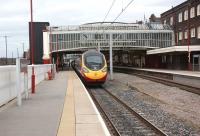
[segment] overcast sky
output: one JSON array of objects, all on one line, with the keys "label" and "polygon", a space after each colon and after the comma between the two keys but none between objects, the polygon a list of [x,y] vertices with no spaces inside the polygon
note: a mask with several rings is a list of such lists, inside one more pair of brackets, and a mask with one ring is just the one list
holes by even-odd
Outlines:
[{"label": "overcast sky", "polygon": [[[92,22],[103,21],[104,18],[113,0],[33,0],[33,17],[34,21],[44,21],[50,22],[50,25],[54,26],[73,25],[77,25]],[[3,36],[8,35],[8,57],[12,57],[12,51],[16,58],[17,47],[21,56],[22,52],[22,44],[24,43],[26,51],[29,47],[28,30],[28,23],[30,20],[30,0],[1,0],[0,9],[0,57],[5,57],[5,40]],[[136,22],[136,20],[144,20],[144,15],[148,19],[153,12],[156,16],[160,16],[160,14],[168,10],[173,6],[175,6],[187,0],[134,0],[133,2],[127,9],[120,17],[117,21],[126,22]],[[116,17],[122,10],[131,0],[116,0],[116,1],[111,11],[106,20],[107,21],[113,21]]]}]

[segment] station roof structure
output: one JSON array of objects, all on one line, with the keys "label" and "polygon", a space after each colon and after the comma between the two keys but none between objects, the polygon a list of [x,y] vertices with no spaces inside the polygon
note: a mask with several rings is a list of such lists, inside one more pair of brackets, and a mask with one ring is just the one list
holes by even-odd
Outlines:
[{"label": "station roof structure", "polygon": [[47,30],[50,31],[81,31],[88,30],[92,31],[97,30],[105,30],[103,31],[112,30],[172,30],[172,28],[168,25],[164,25],[160,23],[152,23],[154,22],[148,23],[141,23],[143,24],[137,23],[133,23],[115,22],[95,22],[91,23],[87,23],[80,25],[62,26],[51,26],[47,27]]},{"label": "station roof structure", "polygon": [[168,25],[164,25],[159,23],[135,23],[113,22],[94,22],[92,23],[88,23],[80,25],[68,26],[50,26],[46,27],[46,29],[43,33],[43,38],[44,56],[54,52],[67,52],[84,51],[90,49],[95,49],[99,46],[101,50],[109,50],[110,42],[110,38],[112,35],[113,50],[147,50],[167,47],[171,47],[174,41],[173,36],[173,32],[172,28]]}]

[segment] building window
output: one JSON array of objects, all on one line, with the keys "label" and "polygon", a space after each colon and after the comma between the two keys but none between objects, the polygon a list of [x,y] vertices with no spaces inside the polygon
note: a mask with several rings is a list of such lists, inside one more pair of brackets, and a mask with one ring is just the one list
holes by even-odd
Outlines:
[{"label": "building window", "polygon": [[197,16],[199,16],[200,14],[200,3],[197,7]]},{"label": "building window", "polygon": [[173,61],[173,56],[171,55],[170,54],[169,61],[171,65]]},{"label": "building window", "polygon": [[200,25],[197,30],[198,37],[200,40]]},{"label": "building window", "polygon": [[195,16],[195,8],[193,6],[190,10],[190,18],[196,17]]},{"label": "building window", "polygon": [[170,25],[173,25],[173,17],[170,17]]},{"label": "building window", "polygon": [[188,10],[185,10],[184,13],[184,20],[188,20]]},{"label": "building window", "polygon": [[178,21],[178,22],[182,22],[182,13],[183,12],[179,13],[178,18],[179,16]]},{"label": "building window", "polygon": [[188,37],[188,31],[186,29],[184,33],[184,38],[187,39]]},{"label": "building window", "polygon": [[166,25],[166,20],[164,20],[164,25]]},{"label": "building window", "polygon": [[179,40],[182,40],[182,32],[179,32]]},{"label": "building window", "polygon": [[191,37],[195,37],[195,28],[192,28],[191,31]]},{"label": "building window", "polygon": [[162,63],[166,63],[167,59],[166,60],[166,56],[162,56]]}]

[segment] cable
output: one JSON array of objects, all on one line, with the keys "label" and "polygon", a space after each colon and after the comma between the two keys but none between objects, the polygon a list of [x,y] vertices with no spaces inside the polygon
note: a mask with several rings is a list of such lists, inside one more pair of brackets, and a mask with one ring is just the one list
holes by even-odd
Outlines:
[{"label": "cable", "polygon": [[[116,0],[113,0],[109,9],[105,17],[104,18],[103,22],[101,22],[101,26],[105,21],[112,8]],[[104,29],[102,34],[103,36],[104,33]],[[100,44],[99,47],[97,48],[100,48]]]},{"label": "cable", "polygon": [[[134,0],[131,0],[126,6],[123,10],[123,7],[122,10],[118,15],[111,23],[112,25],[121,15],[130,5]],[[115,0],[113,0],[113,1],[109,10],[105,17],[103,22],[102,22],[103,24],[105,20],[109,13],[111,9],[114,4]],[[103,29],[102,35],[106,32],[104,31],[108,29],[108,27],[105,29]],[[120,35],[121,37],[121,34],[117,36],[114,40],[116,40]]]},{"label": "cable", "polygon": [[122,8],[122,10],[114,20],[112,23],[114,23],[119,17],[128,7],[134,0],[131,0],[123,10]]},{"label": "cable", "polygon": [[104,18],[103,22],[101,23],[105,23],[104,22],[112,8],[116,0],[113,0],[113,1],[105,17]]}]

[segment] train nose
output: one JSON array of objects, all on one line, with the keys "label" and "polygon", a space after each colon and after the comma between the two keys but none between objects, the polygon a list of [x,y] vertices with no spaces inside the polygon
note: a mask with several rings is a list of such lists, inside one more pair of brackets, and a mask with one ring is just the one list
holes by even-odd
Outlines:
[{"label": "train nose", "polygon": [[98,72],[94,72],[94,74],[93,72],[91,77],[94,77],[92,78],[97,79],[101,77],[99,73]]}]

